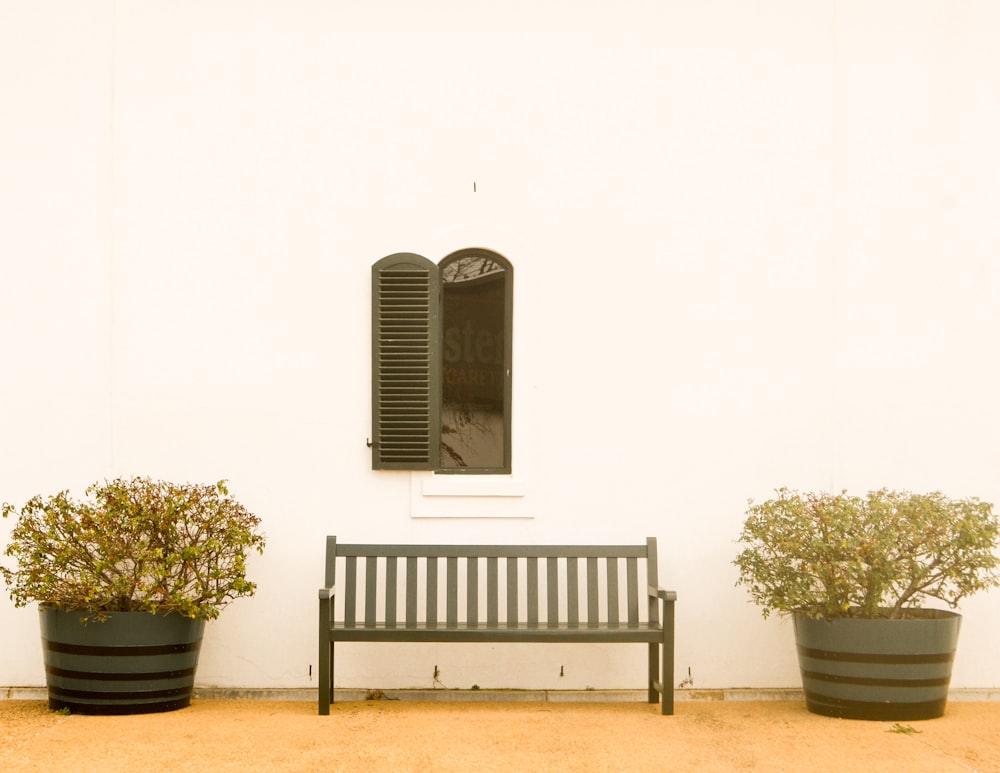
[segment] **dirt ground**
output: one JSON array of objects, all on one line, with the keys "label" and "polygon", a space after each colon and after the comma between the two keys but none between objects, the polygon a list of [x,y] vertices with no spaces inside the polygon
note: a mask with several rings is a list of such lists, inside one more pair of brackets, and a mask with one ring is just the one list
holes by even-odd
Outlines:
[{"label": "dirt ground", "polygon": [[902,724],[831,719],[807,713],[804,704],[779,702],[678,702],[675,716],[661,717],[656,706],[642,703],[607,704],[515,703],[444,703],[393,701],[345,702],[334,704],[330,716],[318,717],[314,703],[213,700],[195,700],[190,707],[169,713],[113,717],[54,714],[43,701],[0,700],[0,771],[63,771],[111,773],[138,771],[338,771],[766,771],[946,773],[950,771],[1000,773],[1000,703],[950,702],[944,718]]}]

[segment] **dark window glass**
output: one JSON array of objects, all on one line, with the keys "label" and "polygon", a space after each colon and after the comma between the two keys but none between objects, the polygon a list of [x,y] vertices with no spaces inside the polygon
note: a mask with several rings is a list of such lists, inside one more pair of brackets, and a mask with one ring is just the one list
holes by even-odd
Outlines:
[{"label": "dark window glass", "polygon": [[497,254],[482,250],[462,250],[440,262],[442,325],[441,360],[441,469],[450,471],[509,472],[510,462],[511,265]]}]

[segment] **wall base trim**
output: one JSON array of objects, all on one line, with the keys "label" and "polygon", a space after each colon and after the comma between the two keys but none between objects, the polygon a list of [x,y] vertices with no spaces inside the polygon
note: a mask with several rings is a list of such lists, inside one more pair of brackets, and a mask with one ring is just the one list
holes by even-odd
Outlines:
[{"label": "wall base trim", "polygon": [[[336,701],[356,702],[370,700],[402,700],[414,702],[523,702],[590,703],[646,702],[646,690],[511,690],[405,689],[391,690],[337,687]],[[675,691],[675,702],[739,702],[804,701],[802,688],[721,688],[717,689],[680,689]],[[232,688],[195,686],[194,700],[240,700],[317,702],[317,690],[309,688]],[[956,688],[949,691],[949,701],[982,702],[1000,701],[1000,688]],[[0,700],[48,700],[46,687],[0,687]]]}]

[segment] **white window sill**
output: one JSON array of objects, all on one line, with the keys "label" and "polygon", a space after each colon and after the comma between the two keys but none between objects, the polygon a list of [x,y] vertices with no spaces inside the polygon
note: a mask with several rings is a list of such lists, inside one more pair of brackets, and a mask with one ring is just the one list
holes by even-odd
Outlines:
[{"label": "white window sill", "polygon": [[526,501],[529,488],[525,480],[504,475],[462,476],[419,472],[412,472],[411,477],[411,518],[533,518],[526,510]]}]

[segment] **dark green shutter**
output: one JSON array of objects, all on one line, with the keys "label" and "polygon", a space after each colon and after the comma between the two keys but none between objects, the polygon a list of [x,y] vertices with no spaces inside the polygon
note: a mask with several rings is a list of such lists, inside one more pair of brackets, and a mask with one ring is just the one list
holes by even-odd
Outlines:
[{"label": "dark green shutter", "polygon": [[372,267],[373,309],[373,469],[399,469],[420,470],[437,469],[440,455],[440,398],[439,283],[437,266],[419,255],[400,253],[383,258]]}]

